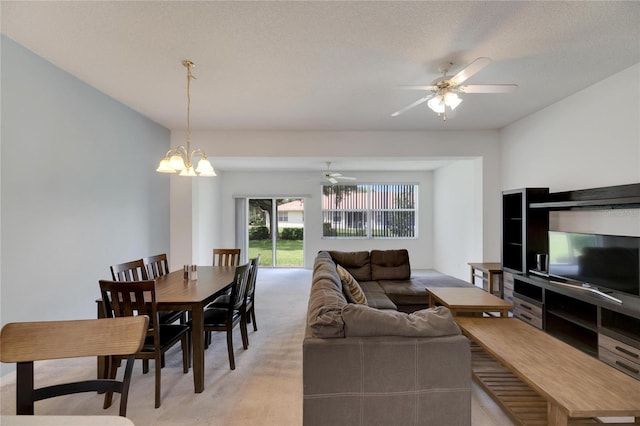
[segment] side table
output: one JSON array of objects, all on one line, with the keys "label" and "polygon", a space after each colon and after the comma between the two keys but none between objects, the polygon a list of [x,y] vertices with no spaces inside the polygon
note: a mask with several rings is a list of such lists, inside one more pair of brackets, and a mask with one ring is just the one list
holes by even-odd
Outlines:
[{"label": "side table", "polygon": [[502,291],[501,281],[502,279],[502,274],[501,263],[468,263],[471,271],[471,278],[470,282],[475,285],[476,278],[482,279],[483,285],[483,289],[487,290],[491,294],[496,294],[501,295]]}]

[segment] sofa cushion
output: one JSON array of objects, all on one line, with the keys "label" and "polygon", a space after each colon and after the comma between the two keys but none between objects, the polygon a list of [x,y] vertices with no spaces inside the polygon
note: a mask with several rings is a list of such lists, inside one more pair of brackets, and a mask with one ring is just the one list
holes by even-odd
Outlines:
[{"label": "sofa cushion", "polygon": [[367,299],[368,305],[373,308],[382,309],[387,309],[398,310],[398,306],[387,296],[382,288],[377,281],[360,281],[359,283]]},{"label": "sofa cushion", "polygon": [[368,305],[366,297],[362,289],[359,284],[349,272],[341,266],[337,264],[337,271],[342,283],[343,290],[349,302],[359,304]]},{"label": "sofa cushion", "polygon": [[335,263],[343,266],[357,281],[368,281],[372,280],[371,275],[371,271],[370,256],[368,251],[349,252],[335,251],[330,251],[328,252]]},{"label": "sofa cushion", "polygon": [[315,261],[307,315],[307,324],[314,337],[327,338],[331,338],[344,337],[344,323],[342,319],[341,312],[342,308],[347,305],[347,301],[343,293],[341,281],[338,275],[335,264],[327,253],[320,253],[317,257]]},{"label": "sofa cushion", "polygon": [[411,276],[411,271],[408,251],[405,249],[397,250],[372,250],[370,255],[371,267],[371,280],[408,280]]},{"label": "sofa cushion", "polygon": [[422,310],[409,314],[401,312],[388,310],[380,310],[362,305],[348,304],[342,308],[342,315],[345,326],[344,331],[346,337],[394,336],[415,337],[428,337],[457,335],[461,333],[448,308],[441,306]]}]

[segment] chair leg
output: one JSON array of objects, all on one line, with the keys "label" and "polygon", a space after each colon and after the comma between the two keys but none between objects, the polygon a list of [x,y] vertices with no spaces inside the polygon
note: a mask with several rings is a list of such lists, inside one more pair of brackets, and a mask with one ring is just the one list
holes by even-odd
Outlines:
[{"label": "chair leg", "polygon": [[149,360],[147,359],[143,359],[143,374],[147,374],[149,371]]},{"label": "chair leg", "polygon": [[[110,358],[107,363],[108,364],[107,369],[108,367],[107,375],[106,377],[112,380],[116,378],[118,368],[120,363],[119,359],[117,360],[113,357],[108,357]],[[109,408],[112,404],[113,391],[111,391],[106,392],[103,407],[104,409]]]},{"label": "chair leg", "polygon": [[28,362],[18,362],[16,366],[16,415],[34,415],[34,364],[33,360]]},{"label": "chair leg", "polygon": [[257,331],[257,324],[255,316],[255,311],[253,305],[250,309],[250,314],[253,325],[254,331]]},{"label": "chair leg", "polygon": [[205,351],[211,344],[211,337],[212,333],[209,331],[205,331],[204,346]]},{"label": "chair leg", "polygon": [[155,374],[155,408],[159,408],[161,404],[161,354],[156,354],[154,362]]},{"label": "chair leg", "polygon": [[248,349],[249,342],[248,341],[247,320],[247,313],[243,313],[241,317],[240,324],[240,329],[242,338],[243,346],[244,350]]},{"label": "chair leg", "polygon": [[233,328],[228,326],[227,331],[227,341],[229,360],[230,368],[231,370],[235,370],[235,363],[233,347]]},{"label": "chair leg", "polygon": [[184,334],[181,340],[182,353],[183,357],[183,373],[188,373],[190,361],[190,353],[189,348],[190,344],[189,343],[188,334]]}]

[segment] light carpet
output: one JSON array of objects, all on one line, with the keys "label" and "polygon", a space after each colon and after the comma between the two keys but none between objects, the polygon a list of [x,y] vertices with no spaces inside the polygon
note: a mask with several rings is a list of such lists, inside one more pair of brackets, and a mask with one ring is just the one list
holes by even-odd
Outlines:
[{"label": "light carpet", "polygon": [[[261,268],[259,272],[256,290],[256,312],[258,328],[257,333],[249,326],[249,349],[244,351],[238,328],[234,333],[236,371],[229,370],[225,333],[214,333],[213,344],[205,353],[205,391],[199,394],[194,393],[192,372],[183,375],[179,345],[166,354],[166,367],[162,369],[162,406],[154,410],[154,386],[153,361],[149,374],[143,375],[141,361],[136,361],[130,391],[127,415],[137,426],[172,425],[202,425],[231,426],[236,425],[293,426],[302,425],[302,342],[304,334],[307,303],[312,271],[303,269]],[[103,397],[94,393],[84,393],[46,400],[35,403],[35,414],[60,415],[118,415],[119,395],[114,396],[114,404],[107,410],[102,409]],[[62,381],[83,380],[95,376],[96,358],[36,362],[35,377],[37,387]],[[475,383],[472,394],[472,426],[509,426],[513,424],[500,409]],[[15,414],[15,372],[0,378],[1,391],[0,414]]]}]

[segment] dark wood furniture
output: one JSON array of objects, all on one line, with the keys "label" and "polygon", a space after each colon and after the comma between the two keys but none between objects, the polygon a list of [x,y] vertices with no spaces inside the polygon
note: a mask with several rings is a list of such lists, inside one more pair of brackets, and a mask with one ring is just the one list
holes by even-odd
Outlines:
[{"label": "dark wood furniture", "polygon": [[[148,278],[144,279],[154,279],[169,274],[169,267],[167,255],[163,253],[156,255],[147,257],[143,259]],[[171,324],[178,321],[182,324],[185,324],[187,320],[185,311],[161,311],[159,314],[161,323]]]},{"label": "dark wood furniture", "polygon": [[470,280],[471,284],[475,285],[479,282],[482,288],[489,292],[491,294],[495,294],[502,295],[501,282],[502,270],[501,263],[497,262],[487,262],[475,263],[471,262],[467,264],[470,266]]},{"label": "dark wood furniture", "polygon": [[213,266],[237,266],[240,261],[240,257],[241,249],[213,249]]},{"label": "dark wood furniture", "polygon": [[256,283],[260,260],[260,254],[258,256],[250,260],[251,267],[247,289],[246,314],[248,323],[252,323],[254,331],[257,331],[257,324],[255,314],[255,293]]},{"label": "dark wood furniture", "polygon": [[[126,416],[128,394],[135,353],[142,347],[149,321],[147,316],[131,318],[11,323],[4,326],[0,336],[0,361],[8,363],[17,363],[16,387],[16,414],[21,415],[34,415],[34,402],[54,397],[76,393],[98,391],[107,393],[109,403],[105,408],[111,405],[111,393],[121,393],[119,416]],[[34,388],[34,361],[84,357],[89,356],[120,356],[127,359],[123,380],[95,379],[54,385],[38,388]]]},{"label": "dark wood furniture", "polygon": [[[619,293],[615,294],[623,303],[615,302],[596,294],[571,286],[555,283],[542,277],[532,276],[514,275],[514,315],[525,321],[588,354],[599,358],[640,381],[640,298]],[[524,316],[518,310],[524,305]]]},{"label": "dark wood furniture", "polygon": [[[182,310],[189,311],[191,315],[192,333],[192,362],[194,381],[194,389],[197,394],[204,391],[204,328],[203,315],[204,307],[220,295],[224,293],[232,286],[235,267],[222,267],[198,266],[198,280],[185,280],[183,270],[174,271],[156,279],[156,294],[158,309],[167,310]],[[104,358],[98,358],[98,374],[101,375],[104,370]],[[104,316],[101,300],[98,300],[98,317]]]},{"label": "dark wood furniture", "polygon": [[[162,356],[170,349],[179,342],[181,343],[183,358],[183,373],[187,373],[189,369],[190,352],[189,343],[189,336],[190,326],[179,324],[164,324],[160,323],[157,306],[156,291],[156,284],[154,280],[126,282],[99,280],[105,317],[129,317],[139,315],[147,315],[150,319],[150,324],[143,347],[135,354],[135,358],[145,360],[154,360],[155,380],[155,408],[159,408],[161,404],[161,380]],[[119,356],[112,356],[107,377],[113,380],[116,376]],[[111,401],[108,394],[105,400],[105,407]]]},{"label": "dark wood furniture", "polygon": [[229,296],[222,296],[220,300],[215,302],[205,309],[204,314],[204,331],[207,333],[206,338],[205,348],[208,346],[211,332],[226,332],[229,362],[231,371],[235,369],[235,361],[233,345],[233,329],[239,325],[242,337],[243,347],[246,351],[248,347],[248,343],[246,319],[246,308],[247,286],[250,270],[250,264],[239,265],[235,269],[235,274],[231,291]]},{"label": "dark wood furniture", "polygon": [[164,253],[160,254],[143,258],[143,262],[145,266],[147,271],[147,275],[149,279],[154,279],[161,276],[165,275],[169,273],[169,268],[167,255]]},{"label": "dark wood furniture", "polygon": [[110,266],[113,281],[138,281],[147,280],[148,278],[147,270],[142,258],[136,260]]},{"label": "dark wood furniture", "polygon": [[[544,330],[554,336],[640,380],[640,297],[616,293],[615,297],[623,300],[621,304],[585,290],[564,285],[533,274],[528,274],[530,268],[508,268],[509,259],[519,256],[509,250],[510,243],[503,240],[504,300],[512,299],[514,306],[514,316],[539,329]],[[617,209],[640,209],[640,183],[551,193],[543,197],[528,197],[524,216],[534,214],[548,216],[550,211]],[[509,195],[524,194],[524,190],[506,191],[503,196],[503,228],[517,216],[515,198],[504,199]],[[540,220],[523,222],[528,234],[541,233]],[[513,209],[506,208],[511,202]]]},{"label": "dark wood furniture", "polygon": [[477,287],[458,288],[452,287],[435,287],[427,290],[429,294],[429,306],[432,307],[438,304],[445,306],[449,309],[454,317],[462,313],[474,313],[481,314],[487,312],[499,312],[501,317],[507,317],[509,310],[513,308],[513,305]]},{"label": "dark wood furniture", "polygon": [[531,209],[531,204],[537,202],[545,200],[549,193],[548,188],[525,188],[502,192],[502,244],[501,248],[502,270],[517,273],[526,273],[535,266],[536,253],[548,253],[548,237],[549,219],[547,211]]},{"label": "dark wood furniture", "polygon": [[[637,381],[565,343],[514,318],[481,318],[459,317],[455,320],[468,337],[477,343],[488,353],[544,398],[547,403],[547,425],[552,426],[566,426],[571,418],[589,418],[606,416],[615,417],[635,417],[637,425],[640,421],[640,394]],[[478,380],[476,373],[473,379]],[[526,404],[522,410],[528,409]]]}]

